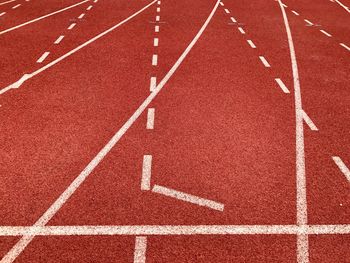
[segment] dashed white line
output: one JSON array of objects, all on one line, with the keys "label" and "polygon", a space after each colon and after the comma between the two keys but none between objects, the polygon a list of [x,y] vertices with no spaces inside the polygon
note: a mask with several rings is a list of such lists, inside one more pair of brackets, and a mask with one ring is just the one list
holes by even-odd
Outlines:
[{"label": "dashed white line", "polygon": [[66,29],[70,30],[74,28],[76,24],[77,23],[73,23]]},{"label": "dashed white line", "polygon": [[160,6],[159,8],[158,6],[156,11],[159,12],[160,12]]},{"label": "dashed white line", "polygon": [[153,54],[152,59],[152,64],[153,66],[157,66],[158,62],[158,55],[157,54]]},{"label": "dashed white line", "polygon": [[285,7],[289,7],[287,5],[283,4],[281,4]]},{"label": "dashed white line", "polygon": [[247,41],[250,46],[250,47],[255,49],[256,47],[254,43],[253,44],[252,40],[247,40]]},{"label": "dashed white line", "polygon": [[147,237],[141,236],[137,236],[135,239],[135,244],[134,259],[134,263],[145,263],[146,261],[147,240]]},{"label": "dashed white line", "polygon": [[278,84],[280,88],[281,88],[284,93],[290,93],[290,92],[289,90],[280,78],[275,78],[275,80]]},{"label": "dashed white line", "polygon": [[229,10],[225,8],[224,11],[228,14],[231,12]]},{"label": "dashed white line", "polygon": [[59,36],[55,42],[54,43],[54,44],[58,44],[63,40],[64,36],[65,35],[60,35],[62,36]]},{"label": "dashed white line", "polygon": [[144,155],[143,160],[142,172],[141,185],[141,190],[146,191],[150,190],[151,188],[151,179],[152,161],[152,155]]},{"label": "dashed white line", "polygon": [[149,129],[154,129],[154,125],[155,113],[155,109],[153,108],[149,108],[148,111],[147,117],[147,121],[146,128]]},{"label": "dashed white line", "polygon": [[158,1],[157,4],[160,5],[161,3],[161,1]]},{"label": "dashed white line", "polygon": [[230,18],[233,23],[236,23],[238,21],[233,17]]},{"label": "dashed white line", "polygon": [[242,33],[240,34],[245,34],[245,31],[242,29],[244,28],[238,27],[238,30]]},{"label": "dashed white line", "polygon": [[96,3],[99,1],[97,0],[92,1],[95,3]]},{"label": "dashed white line", "polygon": [[78,19],[82,19],[85,15],[85,13],[82,13],[78,18]]},{"label": "dashed white line", "polygon": [[318,129],[314,123],[304,110],[302,110],[303,114],[303,119],[305,122],[309,127],[312,131],[318,131]]},{"label": "dashed white line", "polygon": [[155,32],[159,32],[159,26],[157,24],[155,27]]},{"label": "dashed white line", "polygon": [[151,77],[150,82],[150,92],[153,92],[156,87],[156,77]]},{"label": "dashed white line", "polygon": [[156,17],[156,21],[160,21],[160,16],[157,15]]},{"label": "dashed white line", "polygon": [[92,9],[93,6],[91,5],[89,6],[88,6],[86,10],[88,11]]},{"label": "dashed white line", "polygon": [[10,1],[1,2],[0,5],[4,5],[8,3],[10,3],[18,0],[8,0]]},{"label": "dashed white line", "polygon": [[337,3],[342,7],[349,13],[350,13],[350,11],[349,7],[348,7],[342,3],[338,0],[335,0],[336,4]]},{"label": "dashed white line", "polygon": [[37,60],[37,63],[42,63],[47,57],[50,53],[51,52],[44,52],[41,57]]},{"label": "dashed white line", "polygon": [[6,14],[6,12],[2,12],[1,14],[0,12],[0,16],[2,16]]},{"label": "dashed white line", "polygon": [[215,210],[222,211],[224,210],[224,204],[210,200],[196,196],[182,192],[172,189],[158,185],[154,185],[152,192],[153,192],[177,199],[183,201],[210,208]]},{"label": "dashed white line", "polygon": [[261,61],[265,67],[271,67],[267,60],[263,57],[265,56],[259,56],[259,57]]},{"label": "dashed white line", "polygon": [[312,26],[314,24],[312,22],[306,19],[304,19],[305,22]]},{"label": "dashed white line", "polygon": [[219,3],[221,4],[219,5],[224,6],[224,3],[222,2]]},{"label": "dashed white line", "polygon": [[292,13],[293,13],[297,16],[299,16],[299,13],[293,10],[292,9]]},{"label": "dashed white line", "polygon": [[159,44],[159,39],[158,38],[154,38],[154,45],[156,48]]},{"label": "dashed white line", "polygon": [[330,34],[324,30],[321,29],[320,32],[321,32],[326,35],[326,36],[331,37],[331,34]]},{"label": "dashed white line", "polygon": [[341,158],[337,156],[333,156],[332,158],[340,170],[345,176],[349,183],[350,183],[350,171],[349,169],[341,159]]},{"label": "dashed white line", "polygon": [[18,4],[14,6],[13,5],[12,9],[15,9],[21,6],[21,4]]},{"label": "dashed white line", "polygon": [[343,43],[340,43],[340,45],[349,51],[350,51],[350,47]]}]

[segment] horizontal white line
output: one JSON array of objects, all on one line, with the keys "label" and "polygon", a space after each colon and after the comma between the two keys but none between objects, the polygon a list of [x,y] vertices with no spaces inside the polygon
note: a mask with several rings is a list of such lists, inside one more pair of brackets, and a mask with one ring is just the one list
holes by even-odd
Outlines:
[{"label": "horizontal white line", "polygon": [[20,6],[22,5],[20,4],[18,4],[14,6],[13,5],[12,9],[15,9],[19,7]]},{"label": "horizontal white line", "polygon": [[0,236],[55,236],[105,235],[109,236],[118,235],[133,235],[131,236],[150,235],[301,235],[346,234],[350,234],[350,224],[338,225],[306,225],[302,226],[294,225],[111,225],[105,226],[101,225],[91,226],[93,225],[73,226],[0,226]]},{"label": "horizontal white line", "polygon": [[230,18],[233,23],[236,23],[238,21],[233,17]]},{"label": "horizontal white line", "polygon": [[306,19],[303,20],[310,25],[312,25],[314,24],[310,21]]},{"label": "horizontal white line", "polygon": [[344,163],[341,159],[341,158],[337,156],[333,156],[332,158],[338,167],[345,176],[349,183],[350,183],[350,171],[349,169]]},{"label": "horizontal white line", "polygon": [[292,13],[293,13],[298,16],[299,16],[299,13],[293,10],[292,9]]},{"label": "horizontal white line", "polygon": [[349,47],[343,43],[340,43],[340,45],[349,51],[350,51],[350,47]]},{"label": "horizontal white line", "polygon": [[2,12],[1,14],[0,12],[0,16],[2,16],[6,14],[6,12]]},{"label": "horizontal white line", "polygon": [[264,65],[266,67],[271,67],[269,63],[267,61],[263,56],[259,56],[259,57],[261,61]]},{"label": "horizontal white line", "polygon": [[88,10],[88,11],[92,9],[93,6],[91,5],[89,6],[88,6],[86,10]]},{"label": "horizontal white line", "polygon": [[55,42],[54,43],[54,44],[58,44],[63,40],[64,36],[65,35],[60,35],[62,36],[59,36]]},{"label": "horizontal white line", "polygon": [[44,52],[41,57],[37,60],[37,63],[42,63],[47,57],[50,53],[51,52]]},{"label": "horizontal white line", "polygon": [[134,259],[134,263],[145,263],[146,261],[146,257],[147,241],[147,237],[141,237],[137,236],[135,239],[135,244]]},{"label": "horizontal white line", "polygon": [[152,155],[144,155],[143,160],[142,172],[141,185],[141,190],[146,191],[150,190],[151,186],[151,177],[152,159]]},{"label": "horizontal white line", "polygon": [[159,26],[157,24],[155,27],[155,32],[159,32]]},{"label": "horizontal white line", "polygon": [[331,37],[331,34],[330,34],[324,30],[321,29],[320,32],[321,32],[326,35],[326,36]]},{"label": "horizontal white line", "polygon": [[157,66],[158,62],[158,55],[156,54],[155,53],[152,57],[152,64],[153,66]]},{"label": "horizontal white line", "polygon": [[306,113],[303,109],[303,119],[312,131],[318,131],[318,129],[311,119]]},{"label": "horizontal white line", "polygon": [[221,4],[219,5],[224,6],[224,3],[222,2],[219,3]]},{"label": "horizontal white line", "polygon": [[10,3],[15,1],[17,0],[8,0],[10,1],[1,2],[0,5],[4,5],[8,3]]},{"label": "horizontal white line", "polygon": [[238,30],[243,34],[245,34],[245,31],[242,29],[244,28],[238,27]]},{"label": "horizontal white line", "polygon": [[149,108],[148,111],[147,117],[147,121],[146,128],[149,129],[154,129],[154,123],[155,113],[155,109],[153,108]]},{"label": "horizontal white line", "polygon": [[157,15],[156,17],[156,21],[160,21],[160,16]]},{"label": "horizontal white line", "polygon": [[229,10],[225,8],[224,10],[227,14],[231,12]]},{"label": "horizontal white line", "polygon": [[254,43],[253,44],[252,40],[247,40],[247,41],[250,46],[250,47],[255,49],[256,47]]},{"label": "horizontal white line", "polygon": [[280,78],[275,78],[275,80],[278,84],[284,93],[290,93],[290,92],[289,90]]},{"label": "horizontal white line", "polygon": [[150,92],[154,91],[154,90],[156,87],[156,77],[151,77],[150,82]]},{"label": "horizontal white line", "polygon": [[165,195],[166,196],[178,199],[184,201],[188,202],[201,206],[207,207],[215,210],[222,211],[224,210],[224,205],[220,203],[189,194],[175,190],[165,187],[158,185],[154,185],[152,191],[156,193]]},{"label": "horizontal white line", "polygon": [[76,24],[77,23],[73,23],[66,29],[70,30],[74,28]]},{"label": "horizontal white line", "polygon": [[159,39],[158,38],[154,38],[154,46],[158,46],[159,42]]},{"label": "horizontal white line", "polygon": [[78,19],[82,19],[85,15],[85,13],[82,13],[78,18]]}]

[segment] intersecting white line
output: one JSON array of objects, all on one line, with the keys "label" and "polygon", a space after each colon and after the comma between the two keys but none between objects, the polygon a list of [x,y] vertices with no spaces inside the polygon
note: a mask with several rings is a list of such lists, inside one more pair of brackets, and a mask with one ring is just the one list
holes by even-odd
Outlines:
[{"label": "intersecting white line", "polygon": [[143,236],[137,236],[135,239],[135,244],[134,259],[134,263],[145,263],[146,261],[147,240],[147,237]]}]

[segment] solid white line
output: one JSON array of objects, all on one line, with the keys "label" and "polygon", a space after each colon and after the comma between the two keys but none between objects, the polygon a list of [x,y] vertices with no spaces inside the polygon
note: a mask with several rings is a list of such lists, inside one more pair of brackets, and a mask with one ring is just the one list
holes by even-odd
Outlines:
[{"label": "solid white line", "polygon": [[196,196],[179,191],[165,187],[158,185],[154,185],[152,191],[153,192],[160,194],[187,202],[195,204],[201,206],[207,207],[215,210],[222,211],[224,210],[224,204],[210,200],[206,199]]},{"label": "solid white line", "polygon": [[[39,219],[35,222],[34,227],[41,227],[47,224],[48,221],[54,216],[92,172],[128,130],[144,111],[162,89],[184,60],[205,30],[216,11],[220,0],[218,0],[212,10],[208,17],[196,35],[172,67],[160,82],[156,88],[144,101],[139,107],[110,140],[75,179]],[[24,235],[10,250],[3,258],[0,263],[9,263],[14,261],[17,257],[33,239],[36,235]],[[94,40],[110,31],[129,20],[133,17],[140,13],[150,6],[154,4],[156,0],[155,0],[131,16],[110,29],[94,38]],[[78,47],[82,48],[82,45]]]},{"label": "solid white line", "polygon": [[326,36],[331,37],[331,36],[332,35],[327,32],[321,29],[320,32],[321,32],[326,35]]},{"label": "solid white line", "polygon": [[8,3],[10,3],[15,1],[17,0],[8,0],[10,1],[1,2],[0,5],[4,5]]},{"label": "solid white line", "polygon": [[89,1],[90,0],[85,0],[83,1],[78,3],[67,7],[56,11],[43,16],[37,18],[26,22],[22,24],[18,25],[8,29],[1,31],[0,34],[1,35],[9,32],[27,25],[38,21],[53,15],[63,12],[72,8],[80,5]]},{"label": "solid white line", "polygon": [[297,16],[299,16],[299,13],[293,10],[292,9],[292,13],[293,13]]},{"label": "solid white line", "polygon": [[152,162],[152,155],[144,155],[143,160],[142,174],[141,183],[141,190],[147,191],[151,189],[151,180]]},{"label": "solid white line", "polygon": [[2,12],[1,14],[0,12],[0,16],[2,16],[6,14],[6,12]]},{"label": "solid white line", "polygon": [[265,67],[271,67],[267,60],[262,56],[259,56],[259,57],[261,61]]},{"label": "solid white line", "polygon": [[238,30],[243,34],[245,34],[245,31],[242,29],[244,28],[238,27]]},{"label": "solid white line", "polygon": [[349,47],[343,43],[340,43],[340,45],[349,51],[350,51],[350,47]]},{"label": "solid white line", "polygon": [[225,8],[224,11],[228,14],[231,12],[229,10]]},{"label": "solid white line", "polygon": [[255,49],[256,47],[254,43],[253,44],[252,40],[247,40],[247,41],[250,46],[250,47]]},{"label": "solid white line", "polygon": [[156,77],[151,77],[150,82],[150,92],[153,92],[155,90],[156,86]]},{"label": "solid white line", "polygon": [[115,25],[96,36],[70,51],[62,56],[51,62],[39,69],[34,72],[29,74],[25,74],[21,79],[10,85],[0,90],[0,95],[13,88],[19,88],[24,82],[25,81],[37,75],[58,63],[68,57],[75,53],[81,49],[97,40],[107,34],[111,32],[128,21],[136,16],[155,3],[156,0],[155,0],[150,3],[132,15]]},{"label": "solid white line", "polygon": [[41,57],[37,60],[37,63],[42,63],[47,57],[50,53],[51,52],[44,52]]},{"label": "solid white line", "polygon": [[289,90],[280,78],[275,78],[275,80],[278,84],[284,93],[290,93],[290,92]]},{"label": "solid white line", "polygon": [[157,12],[160,12],[160,7],[157,7]]},{"label": "solid white line", "polygon": [[160,16],[157,15],[156,17],[156,21],[160,21]]},{"label": "solid white line", "polygon": [[302,111],[303,113],[303,119],[305,122],[309,127],[312,131],[318,131],[318,129],[314,123],[304,110]]},{"label": "solid white line", "polygon": [[70,30],[74,28],[76,24],[77,23],[73,23],[66,29]]},{"label": "solid white line", "polygon": [[147,119],[147,123],[146,128],[149,129],[154,129],[154,123],[155,113],[155,109],[153,108],[149,108],[148,110]]},{"label": "solid white line", "polygon": [[158,55],[157,54],[153,54],[152,59],[152,64],[153,66],[157,66],[158,62]]},{"label": "solid white line", "polygon": [[78,19],[82,19],[85,15],[85,13],[82,13],[78,18]]},{"label": "solid white line", "polygon": [[58,44],[63,40],[64,36],[65,35],[60,35],[62,36],[59,36],[55,42],[54,43],[54,44]]},{"label": "solid white line", "polygon": [[141,236],[137,236],[135,239],[135,244],[134,259],[134,263],[145,263],[146,261],[146,257],[147,241],[147,237]]},{"label": "solid white line", "polygon": [[89,6],[88,6],[86,10],[88,10],[88,11],[92,9],[93,6],[91,5]]},{"label": "solid white line", "polygon": [[344,163],[341,159],[341,158],[337,156],[333,156],[332,158],[340,170],[345,176],[349,183],[350,183],[350,171],[349,169]]},{"label": "solid white line", "polygon": [[310,21],[306,19],[303,20],[310,25],[312,25],[314,24]]},{"label": "solid white line", "polygon": [[350,234],[350,224],[344,224],[342,225],[310,225],[306,226],[290,225],[94,225],[72,226],[0,226],[0,236],[78,236],[82,235],[89,236],[100,236],[104,235],[108,236],[127,235],[137,236],[162,235],[337,235],[346,235]]},{"label": "solid white line", "polygon": [[349,7],[348,7],[342,3],[338,0],[335,0],[336,4],[337,3],[342,7],[349,13],[350,13],[350,11]]},{"label": "solid white line", "polygon": [[233,23],[236,23],[238,21],[233,17],[230,18]]},{"label": "solid white line", "polygon": [[[295,108],[296,122],[296,192],[297,220],[297,225],[303,226],[307,225],[308,220],[307,217],[307,201],[306,186],[305,163],[304,138],[303,116],[301,92],[298,69],[294,45],[290,28],[286,12],[280,0],[278,0],[282,13],[287,35],[290,52],[294,87]],[[300,263],[305,263],[309,262],[308,236],[298,235],[297,238],[297,261]]]},{"label": "solid white line", "polygon": [[157,24],[155,27],[155,32],[159,32],[159,26]]},{"label": "solid white line", "polygon": [[12,9],[15,9],[19,7],[20,6],[22,5],[20,4],[18,4],[14,6],[13,5]]},{"label": "solid white line", "polygon": [[159,43],[159,39],[158,38],[154,38],[154,46],[157,47]]}]

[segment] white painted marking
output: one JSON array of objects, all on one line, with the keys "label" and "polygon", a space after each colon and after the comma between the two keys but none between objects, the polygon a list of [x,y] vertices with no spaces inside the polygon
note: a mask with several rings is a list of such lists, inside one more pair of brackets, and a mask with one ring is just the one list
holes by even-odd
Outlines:
[{"label": "white painted marking", "polygon": [[326,36],[331,37],[331,36],[332,35],[327,32],[323,30],[320,30],[320,32],[321,32],[326,35]]},{"label": "white painted marking", "polygon": [[86,10],[88,11],[92,9],[93,6],[91,5],[89,6],[88,6]]},{"label": "white painted marking", "polygon": [[155,32],[159,32],[159,26],[157,24],[155,27]]},{"label": "white painted marking", "polygon": [[157,4],[160,5],[161,3],[161,1],[158,1]]},{"label": "white painted marking", "polygon": [[67,7],[56,11],[43,16],[37,18],[26,22],[22,24],[18,25],[8,29],[1,31],[0,34],[1,35],[9,32],[27,25],[38,21],[48,17],[65,11],[80,5],[89,1],[90,0],[85,0],[83,1],[78,3]]},{"label": "white painted marking", "polygon": [[70,30],[74,28],[76,24],[77,23],[73,23],[66,29]]},{"label": "white painted marking", "polygon": [[150,92],[153,92],[155,90],[156,86],[156,77],[151,77],[150,82]]},{"label": "white painted marking", "polygon": [[201,206],[207,207],[215,210],[222,211],[224,210],[224,205],[221,203],[206,199],[196,196],[182,192],[165,187],[157,185],[154,185],[152,192],[154,192],[160,194],[187,202],[195,204]]},{"label": "white painted marking", "polygon": [[233,17],[230,18],[233,23],[236,23],[238,21]]},{"label": "white painted marking", "polygon": [[149,108],[148,110],[147,119],[147,123],[146,128],[149,129],[154,129],[154,125],[155,113],[155,109],[153,108]]},{"label": "white painted marking", "polygon": [[58,44],[63,40],[64,36],[65,35],[60,35],[62,36],[59,36],[55,42],[54,43],[54,44]]},{"label": "white painted marking", "polygon": [[156,21],[160,21],[160,16],[158,14],[156,17]]},{"label": "white painted marking", "polygon": [[309,127],[312,131],[318,131],[318,129],[314,123],[304,110],[302,111],[303,113],[303,119],[305,122]]},{"label": "white painted marking", "polygon": [[244,28],[238,27],[238,30],[242,33],[240,34],[245,34],[245,31],[242,29]]},{"label": "white painted marking", "polygon": [[160,12],[160,7],[157,7],[157,12]]},{"label": "white painted marking", "polygon": [[259,57],[261,61],[265,67],[271,67],[267,60],[262,56],[259,56]]},{"label": "white painted marking", "polygon": [[157,66],[158,62],[158,55],[156,54],[155,53],[152,57],[152,64],[153,66]]},{"label": "white painted marking", "polygon": [[252,47],[250,48],[254,48],[255,50],[256,47],[254,43],[253,44],[252,40],[247,40],[248,44]]},{"label": "white painted marking", "polygon": [[340,170],[345,176],[349,183],[350,183],[350,171],[349,169],[341,159],[341,158],[337,156],[333,156],[332,158]]},{"label": "white painted marking", "polygon": [[231,12],[229,10],[225,8],[224,11],[228,14]]},{"label": "white painted marking", "polygon": [[50,53],[51,52],[44,52],[41,57],[37,60],[37,63],[42,63],[47,57]]},{"label": "white painted marking", "polygon": [[7,87],[0,90],[0,95],[6,92],[11,89],[16,89],[20,87],[25,81],[31,77],[31,74],[24,74],[19,80],[8,86]]},{"label": "white painted marking", "polygon": [[21,4],[18,4],[14,6],[13,5],[12,9],[15,9],[21,6]]},{"label": "white painted marking", "polygon": [[154,38],[154,45],[156,48],[159,44],[159,39],[158,38]]},{"label": "white painted marking", "polygon": [[146,261],[146,257],[147,241],[147,237],[139,236],[138,235],[135,239],[135,244],[134,259],[134,263],[145,263]]},{"label": "white painted marking", "polygon": [[224,6],[224,3],[222,2],[219,3],[221,4],[219,5]]},{"label": "white painted marking", "polygon": [[335,0],[336,4],[337,3],[342,7],[349,13],[350,13],[350,11],[349,7],[348,7],[342,3],[338,0]]},{"label": "white painted marking", "polygon": [[144,155],[143,160],[142,174],[141,183],[141,190],[145,191],[149,191],[151,188],[151,179],[152,161],[152,155]]},{"label": "white painted marking", "polygon": [[275,80],[278,84],[284,93],[290,93],[290,92],[289,90],[280,78],[275,78]]},{"label": "white painted marking", "polygon": [[6,14],[6,12],[2,12],[1,14],[0,12],[0,16],[2,16]]},{"label": "white painted marking", "polygon": [[314,24],[310,21],[306,19],[303,20],[310,25],[312,25]]},{"label": "white painted marking", "polygon": [[85,15],[85,13],[82,13],[78,18],[78,19],[82,19]]},{"label": "white painted marking", "polygon": [[350,47],[344,44],[345,43],[340,43],[340,45],[349,51],[350,51]]},{"label": "white painted marking", "polygon": [[[305,167],[304,135],[303,122],[303,116],[301,92],[298,69],[294,45],[290,28],[288,19],[284,8],[282,5],[281,0],[278,0],[282,13],[287,35],[290,53],[292,68],[294,88],[295,107],[296,123],[296,188],[297,194],[296,192],[297,220],[297,225],[304,227],[306,226],[308,221],[307,216],[306,182]],[[297,263],[305,263],[309,262],[308,236],[302,235],[297,235]]]},{"label": "white painted marking", "polygon": [[97,0],[92,1],[95,3],[96,3],[99,1]]},{"label": "white painted marking", "polygon": [[287,5],[283,4],[282,4],[285,8],[288,7]]},{"label": "white painted marking", "polygon": [[297,16],[299,16],[299,13],[293,10],[292,9],[292,13],[293,13]]},{"label": "white painted marking", "polygon": [[[153,92],[149,95],[132,115],[114,135],[110,140],[75,179],[39,219],[35,222],[34,227],[42,227],[46,225],[48,221],[52,218],[67,201],[98,165],[115,145],[117,144],[122,137],[139,117],[162,89],[184,60],[205,30],[216,11],[220,0],[218,0],[212,10],[208,17],[198,32],[190,43],[172,67],[161,81]],[[28,235],[24,234],[20,239],[3,258],[0,263],[11,263],[16,259],[33,239],[36,235]],[[104,32],[80,46],[79,49],[91,42],[102,36],[134,17],[155,3],[156,0],[153,1],[126,19]],[[66,57],[72,54],[72,50],[69,55],[65,55]],[[50,66],[54,65],[52,61]],[[1,228],[0,233],[3,233]],[[78,49],[76,48],[73,53]]]},{"label": "white painted marking", "polygon": [[3,5],[13,2],[18,0],[8,0],[10,1],[1,2],[0,5]]}]

